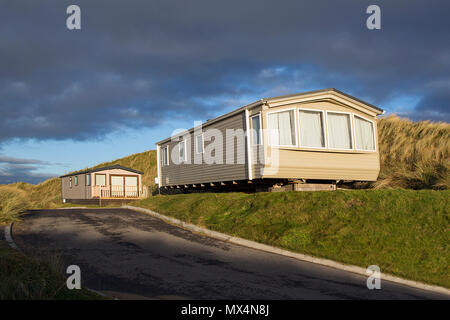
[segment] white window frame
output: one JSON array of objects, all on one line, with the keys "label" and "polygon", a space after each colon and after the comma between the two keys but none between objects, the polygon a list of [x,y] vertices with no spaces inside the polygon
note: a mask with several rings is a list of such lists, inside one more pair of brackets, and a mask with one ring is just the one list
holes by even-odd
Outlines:
[{"label": "white window frame", "polygon": [[[326,112],[327,120],[326,118],[327,134],[327,145],[329,150],[353,151],[357,149],[355,149],[354,137],[353,118],[353,114],[350,112],[337,111],[327,110]],[[328,114],[330,113],[341,114],[345,114],[349,115],[350,129],[350,135],[352,149],[340,148],[334,148],[330,147],[329,141],[328,122]]]},{"label": "white window frame", "polygon": [[269,126],[269,121],[268,119],[270,114],[283,112],[293,110],[294,112],[294,117],[295,137],[296,143],[293,145],[273,145],[269,142],[271,142],[270,135],[268,138],[268,144],[272,147],[281,147],[294,148],[298,148],[298,127],[297,123],[298,121],[297,112],[298,108],[294,107],[293,108],[289,108],[275,111],[267,112],[266,114],[268,133],[269,136],[272,129]]},{"label": "white window frame", "polygon": [[[188,161],[187,160],[187,154],[186,145],[186,141],[187,140],[183,139],[178,143],[179,149],[179,159],[180,163]],[[184,146],[184,158],[181,158],[181,146],[182,142]]]},{"label": "white window frame", "polygon": [[298,128],[299,134],[298,132],[299,138],[299,148],[304,149],[319,149],[323,150],[328,148],[328,147],[327,124],[325,116],[325,111],[323,110],[316,109],[302,108],[300,107],[296,109],[298,110],[298,114],[300,114],[300,111],[304,111],[321,112],[322,114],[322,128],[325,146],[323,147],[314,147],[302,146],[301,142],[300,123],[300,116],[298,116]]},{"label": "white window frame", "polygon": [[[264,144],[263,142],[262,127],[262,119],[261,112],[258,112],[258,113],[251,116],[250,117],[250,123],[251,125],[253,124],[252,119],[255,117],[259,117],[259,126],[260,124],[259,137],[260,142],[259,144],[255,144],[253,140],[253,134],[251,135],[252,137],[252,145],[255,146],[260,146]],[[252,130],[254,130],[252,126],[251,129]]]},{"label": "white window frame", "polygon": [[162,148],[161,147],[162,153],[162,155],[164,155],[166,151],[167,152],[166,155],[166,162],[164,162],[164,156],[162,156],[161,162],[163,167],[164,166],[168,166],[169,164],[169,147],[168,145],[166,146]]},{"label": "white window frame", "polygon": [[[195,143],[195,150],[196,154],[203,154],[204,152],[204,133],[199,134],[195,135],[195,139],[194,137]],[[198,143],[196,142],[198,142],[197,138],[200,137],[201,137],[202,141],[202,152],[199,152],[198,147]]]},{"label": "white window frame", "polygon": [[356,130],[354,130],[354,135],[355,141],[354,150],[368,152],[377,152],[377,142],[376,131],[375,122],[362,116],[352,113],[353,119],[351,120],[355,121],[355,117],[357,117],[363,120],[364,120],[368,121],[372,123],[374,144],[374,149],[372,150],[362,149],[358,149],[356,145]]}]

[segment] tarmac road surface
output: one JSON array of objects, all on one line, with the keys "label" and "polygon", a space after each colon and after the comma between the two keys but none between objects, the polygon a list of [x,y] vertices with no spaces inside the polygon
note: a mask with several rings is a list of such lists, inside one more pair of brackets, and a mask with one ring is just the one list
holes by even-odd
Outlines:
[{"label": "tarmac road surface", "polygon": [[81,269],[82,285],[121,299],[450,299],[446,296],[381,280],[382,290],[368,290],[366,284],[366,277],[352,273],[228,243],[197,234],[166,223],[156,218],[127,209],[109,209],[63,209],[34,211],[24,217],[24,221],[14,225],[13,236],[16,244],[28,254],[57,254],[66,265],[78,265]]}]

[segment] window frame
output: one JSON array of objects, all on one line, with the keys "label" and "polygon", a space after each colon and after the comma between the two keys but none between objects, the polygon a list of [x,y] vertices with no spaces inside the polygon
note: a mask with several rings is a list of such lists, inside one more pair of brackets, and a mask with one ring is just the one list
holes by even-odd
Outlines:
[{"label": "window frame", "polygon": [[253,133],[252,136],[252,146],[260,146],[264,145],[263,141],[262,128],[262,119],[261,112],[258,112],[258,113],[251,116],[250,115],[250,120],[251,130],[255,130],[253,128],[253,124],[252,119],[255,117],[259,117],[259,142],[261,143],[256,144],[254,143],[253,138]]},{"label": "window frame", "polygon": [[72,176],[70,176],[69,179],[69,188],[72,188],[73,187]]},{"label": "window frame", "polygon": [[[298,128],[299,134],[298,132],[299,138],[299,148],[302,149],[318,149],[323,150],[328,149],[328,143],[327,126],[327,122],[325,116],[326,110],[314,109],[298,107]],[[301,136],[300,125],[301,127],[300,120],[300,113],[301,111],[305,111],[320,112],[322,115],[322,131],[324,142],[324,146],[322,147],[318,147],[302,146],[301,141]]]},{"label": "window frame", "polygon": [[[162,153],[161,152],[162,157],[161,162],[162,166],[168,166],[169,164],[169,147],[168,145],[166,146],[162,148],[161,147]],[[166,155],[166,162],[164,162],[164,155]],[[168,153],[165,153],[166,152]]]},{"label": "window frame", "polygon": [[268,140],[268,144],[270,147],[274,147],[279,148],[279,147],[284,148],[298,148],[298,129],[297,120],[298,122],[297,115],[297,111],[298,107],[291,107],[293,108],[288,108],[280,110],[274,111],[266,112],[267,127],[268,134],[270,135],[271,127],[270,129],[269,126],[269,115],[271,114],[284,112],[293,110],[294,116],[295,137],[296,143],[293,145],[272,145],[271,142],[270,136],[269,136]]},{"label": "window frame", "polygon": [[76,176],[78,175],[74,176],[74,186],[78,186],[78,176]]},{"label": "window frame", "polygon": [[[351,112],[338,111],[326,110],[326,114],[327,120],[326,118],[327,134],[327,149],[332,150],[351,151],[355,151],[354,135],[353,120],[353,113]],[[329,139],[328,120],[328,115],[329,113],[342,114],[346,114],[349,116],[350,130],[350,140],[352,148],[351,149],[345,148],[336,148],[330,147]]]},{"label": "window frame", "polygon": [[[196,154],[203,154],[204,152],[204,134],[203,132],[194,136],[195,144],[195,150]],[[202,145],[202,150],[203,151],[199,152],[198,147],[198,143],[197,138],[200,137],[201,137]]]},{"label": "window frame", "polygon": [[86,186],[91,186],[91,174],[87,174],[84,176],[86,176],[85,183],[86,181]]},{"label": "window frame", "polygon": [[369,152],[377,152],[377,139],[376,135],[375,122],[357,114],[353,113],[353,121],[357,121],[355,119],[355,117],[361,118],[359,119],[365,120],[371,123],[372,125],[373,133],[374,149],[370,150],[366,149],[358,149],[356,145],[356,127],[354,130],[354,135],[355,141],[354,150],[358,151]]},{"label": "window frame", "polygon": [[[187,160],[187,154],[186,145],[186,141],[187,140],[184,139],[180,140],[178,144],[179,148],[179,158],[180,164],[186,162]],[[182,142],[184,146],[184,157],[182,160],[181,155],[181,146]]]},{"label": "window frame", "polygon": [[[94,175],[95,179],[95,186],[107,186],[107,178],[106,174],[99,174],[95,173]],[[100,176],[101,175],[105,176],[105,180],[104,185],[97,185],[97,176]]]}]

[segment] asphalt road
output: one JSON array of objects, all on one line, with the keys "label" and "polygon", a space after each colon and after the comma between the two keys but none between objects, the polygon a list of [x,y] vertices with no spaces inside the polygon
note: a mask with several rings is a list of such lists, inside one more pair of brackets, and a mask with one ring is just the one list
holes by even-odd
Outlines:
[{"label": "asphalt road", "polygon": [[26,216],[23,222],[14,225],[13,236],[18,246],[29,254],[58,255],[64,264],[80,266],[82,285],[122,299],[331,299],[436,299],[449,297],[384,281],[381,290],[367,290],[365,277],[359,275],[248,248],[205,237],[168,224],[150,216],[124,209],[60,209],[36,211]]}]

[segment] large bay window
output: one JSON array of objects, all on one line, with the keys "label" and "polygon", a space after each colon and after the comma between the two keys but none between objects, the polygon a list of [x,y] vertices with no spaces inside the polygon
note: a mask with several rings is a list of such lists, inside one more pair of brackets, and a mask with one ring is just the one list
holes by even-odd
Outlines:
[{"label": "large bay window", "polygon": [[301,110],[299,112],[300,143],[300,147],[321,148],[325,148],[325,137],[324,130],[323,111]]},{"label": "large bay window", "polygon": [[355,143],[356,149],[361,150],[366,150],[375,151],[375,147],[374,126],[372,122],[355,115],[354,119],[355,121]]},{"label": "large bay window", "polygon": [[268,114],[268,119],[269,139],[270,145],[275,146],[296,146],[296,136],[295,117],[294,110],[288,110],[286,111],[274,112]]},{"label": "large bay window", "polygon": [[353,149],[351,124],[350,115],[345,113],[327,112],[328,134],[328,144],[329,148],[334,149]]}]

